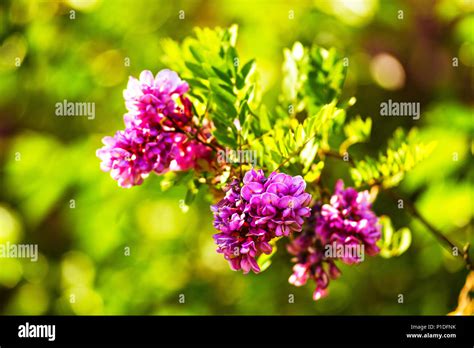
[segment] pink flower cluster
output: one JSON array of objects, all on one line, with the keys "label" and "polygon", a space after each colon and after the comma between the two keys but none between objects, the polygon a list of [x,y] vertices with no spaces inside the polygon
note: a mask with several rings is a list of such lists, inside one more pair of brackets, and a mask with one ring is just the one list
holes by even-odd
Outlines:
[{"label": "pink flower cluster", "polygon": [[306,184],[301,176],[292,176],[282,173],[272,172],[267,179],[262,170],[256,171],[252,169],[245,174],[242,185],[236,178],[226,189],[226,197],[211,208],[214,214],[214,227],[221,232],[213,236],[218,247],[217,252],[223,254],[233,270],[242,270],[246,274],[251,270],[255,273],[261,271],[256,259],[261,253],[269,254],[273,251],[269,242],[276,237],[287,236],[292,232],[300,232],[305,218],[309,216],[311,211],[310,207],[311,195],[305,192]]},{"label": "pink flower cluster", "polygon": [[339,278],[340,272],[333,259],[325,256],[322,242],[316,233],[309,233],[303,232],[292,241],[287,248],[290,254],[295,255],[295,264],[293,268],[293,273],[289,279],[289,283],[298,286],[305,285],[308,279],[313,279],[316,284],[316,288],[313,293],[313,299],[317,300],[327,295],[327,288],[331,279]]},{"label": "pink flower cluster", "polygon": [[210,160],[211,154],[210,148],[203,144],[210,138],[210,132],[204,127],[197,128],[193,119],[192,104],[184,95],[189,89],[187,82],[181,80],[175,72],[166,69],[160,71],[155,78],[150,71],[143,71],[138,79],[130,77],[127,88],[123,94],[128,112],[124,116],[125,130],[119,131],[112,137],[104,137],[103,142],[105,146],[97,151],[97,155],[101,160],[101,169],[109,172],[122,188],[141,184],[146,177],[152,172],[159,174],[172,170],[176,171],[192,169],[199,167],[199,159]]},{"label": "pink flower cluster", "polygon": [[349,265],[362,262],[364,253],[372,257],[380,251],[376,244],[381,236],[380,226],[378,218],[372,210],[368,191],[358,192],[353,188],[344,189],[344,184],[341,179],[336,184],[335,191],[328,204],[320,204],[313,208],[314,213],[310,220],[308,229],[293,240],[288,247],[288,251],[295,256],[294,260],[296,263],[293,268],[293,272],[288,281],[295,286],[304,285],[308,279],[313,279],[317,285],[313,295],[314,301],[326,296],[330,279],[335,279],[341,274],[334,261],[338,260]]}]

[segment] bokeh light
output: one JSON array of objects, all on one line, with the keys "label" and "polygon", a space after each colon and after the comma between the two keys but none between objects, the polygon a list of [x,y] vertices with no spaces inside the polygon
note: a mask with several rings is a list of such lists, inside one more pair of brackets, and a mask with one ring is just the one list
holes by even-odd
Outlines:
[{"label": "bokeh light", "polygon": [[404,86],[405,82],[405,72],[403,67],[399,61],[393,56],[386,53],[382,53],[375,56],[372,60],[370,64],[370,68],[372,76],[375,82],[380,86],[388,90],[395,90],[400,89]]}]

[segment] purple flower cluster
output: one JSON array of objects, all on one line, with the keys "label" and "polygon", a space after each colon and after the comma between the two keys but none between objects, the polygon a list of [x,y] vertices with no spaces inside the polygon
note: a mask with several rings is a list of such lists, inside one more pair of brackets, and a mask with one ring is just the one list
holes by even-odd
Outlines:
[{"label": "purple flower cluster", "polygon": [[97,151],[97,155],[101,160],[101,170],[110,171],[112,177],[123,187],[129,187],[140,184],[152,172],[161,174],[169,170],[187,170],[196,167],[200,158],[209,159],[211,154],[210,149],[195,138],[203,136],[202,130],[198,130],[193,122],[192,106],[190,101],[184,95],[189,89],[187,82],[181,80],[175,72],[166,69],[160,71],[155,78],[150,71],[143,71],[138,79],[130,77],[127,88],[123,94],[128,112],[124,116],[126,129],[118,132],[112,137],[106,137],[102,140],[105,146]]},{"label": "purple flower cluster", "polygon": [[304,232],[295,238],[287,248],[290,254],[295,255],[294,260],[296,263],[293,268],[293,272],[288,281],[295,286],[303,286],[310,278],[314,280],[316,284],[316,288],[313,293],[313,299],[318,300],[327,295],[327,288],[331,279],[339,278],[340,272],[333,259],[325,256],[323,246],[320,238],[314,233],[308,233]]},{"label": "purple flower cluster", "polygon": [[[336,184],[335,191],[328,204],[319,205],[314,208],[314,213],[311,219],[310,228],[292,241],[287,250],[294,255],[296,264],[293,269],[294,273],[290,277],[289,282],[297,286],[303,285],[310,278],[317,282],[313,297],[316,300],[326,295],[329,280],[337,278],[340,273],[334,261],[339,260],[347,264],[353,264],[362,262],[361,254],[347,251],[360,250],[368,255],[373,256],[378,253],[379,249],[376,244],[381,235],[381,228],[376,215],[371,209],[371,204],[368,191],[358,192],[353,188],[344,189],[344,184],[340,179]],[[334,250],[342,250],[340,254]],[[332,252],[327,253],[328,249]]]},{"label": "purple flower cluster", "polygon": [[215,205],[211,206],[214,216],[214,227],[221,232],[213,236],[218,247],[217,252],[223,254],[233,270],[242,270],[245,274],[252,270],[255,274],[260,271],[256,259],[261,253],[269,254],[273,251],[269,242],[274,238],[281,236],[287,236],[292,232],[300,232],[305,218],[309,216],[311,211],[310,207],[311,195],[305,192],[306,184],[301,176],[292,176],[282,173],[272,172],[267,179],[262,170],[255,171],[253,169],[246,173],[242,183],[235,178],[227,187],[225,197]]},{"label": "purple flower cluster", "polygon": [[110,171],[111,176],[116,180],[120,186],[128,188],[132,186],[141,184],[151,171],[164,172],[169,165],[170,161],[170,154],[173,143],[171,138],[162,133],[151,136],[138,130],[132,128],[128,128],[123,131],[117,131],[114,137],[106,136],[103,140],[105,146],[97,151],[97,156],[102,159],[101,166],[102,171]]},{"label": "purple flower cluster", "polygon": [[[381,236],[381,227],[378,222],[378,218],[371,209],[370,195],[368,191],[357,192],[354,188],[350,188],[344,189],[344,184],[342,180],[338,180],[335,187],[335,191],[328,204],[323,205],[320,212],[320,217],[317,221],[316,226],[316,233],[322,237],[324,241],[344,250],[354,250],[354,246],[363,246],[365,253],[371,256],[375,255],[380,251],[376,244]],[[361,262],[360,256],[348,254],[342,257],[341,261],[347,264],[352,264]]]}]

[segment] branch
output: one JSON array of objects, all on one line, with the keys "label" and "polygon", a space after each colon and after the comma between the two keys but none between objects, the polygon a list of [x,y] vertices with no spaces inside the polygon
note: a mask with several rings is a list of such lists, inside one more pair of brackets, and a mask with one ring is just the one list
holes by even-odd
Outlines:
[{"label": "branch", "polygon": [[196,140],[204,145],[209,147],[217,153],[220,150],[210,143],[208,143],[202,140],[196,135],[190,133],[182,129],[172,118],[168,118],[172,123],[175,128],[176,131],[180,133],[185,134],[188,138]]},{"label": "branch", "polygon": [[331,157],[342,160],[345,162],[349,163],[352,167],[355,167],[355,163],[352,158],[348,155],[348,160],[346,161],[342,155],[337,152],[329,150],[323,150],[319,153],[325,156]]},{"label": "branch", "polygon": [[464,261],[468,270],[474,269],[472,261],[469,255],[469,243],[463,248],[460,247],[453,242],[447,237],[439,230],[435,227],[423,216],[421,214],[413,203],[405,199],[393,190],[386,190],[392,198],[396,201],[400,199],[407,203],[408,211],[421,222],[437,239],[443,243],[448,247],[450,252],[452,252],[454,248],[461,251],[459,255]]}]

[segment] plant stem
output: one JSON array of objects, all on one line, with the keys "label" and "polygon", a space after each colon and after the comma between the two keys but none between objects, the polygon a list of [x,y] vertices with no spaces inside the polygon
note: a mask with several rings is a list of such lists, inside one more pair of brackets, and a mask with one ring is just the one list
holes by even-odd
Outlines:
[{"label": "plant stem", "polygon": [[217,153],[219,150],[219,149],[210,143],[208,143],[200,139],[198,135],[194,135],[180,128],[179,126],[173,119],[169,118],[175,128],[175,130],[181,133],[186,135],[188,138],[196,140],[204,145],[209,147]]},{"label": "plant stem", "polygon": [[451,252],[455,249],[460,250],[459,256],[462,257],[466,264],[467,269],[473,269],[473,265],[469,255],[469,243],[465,248],[461,248],[449,239],[439,230],[430,223],[418,210],[414,204],[400,196],[399,194],[394,191],[389,189],[390,190],[386,190],[391,197],[396,201],[401,200],[407,203],[408,211],[421,222],[437,239],[446,245],[447,249]]},{"label": "plant stem", "polygon": [[355,167],[355,163],[352,158],[348,155],[348,160],[346,161],[342,155],[337,152],[329,150],[324,150],[326,151],[321,151],[321,155],[322,154],[325,156],[331,157],[342,160],[345,162],[347,162],[353,167]]}]

